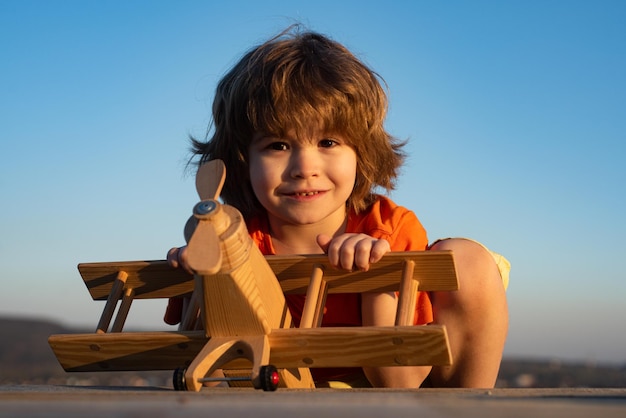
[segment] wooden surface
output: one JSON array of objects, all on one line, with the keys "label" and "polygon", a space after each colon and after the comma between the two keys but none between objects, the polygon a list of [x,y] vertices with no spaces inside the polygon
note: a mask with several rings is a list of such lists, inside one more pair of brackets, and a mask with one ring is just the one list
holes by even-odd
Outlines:
[{"label": "wooden surface", "polygon": [[[345,367],[450,364],[447,336],[442,326],[425,326],[421,327],[351,327],[315,329],[276,329],[269,335],[270,353],[270,363],[280,368],[309,367]],[[179,367],[187,367],[208,341],[203,332],[128,332],[112,334],[71,334],[50,336],[49,343],[65,371],[172,370]],[[238,360],[229,364],[230,368],[246,368],[250,363],[244,360]]]},{"label": "wooden surface", "polygon": [[[438,290],[457,290],[458,286],[452,253],[448,251],[421,251],[419,252],[399,252],[386,254],[382,260],[372,266],[369,271],[352,273],[330,267],[326,255],[267,256],[265,258],[276,275],[285,294],[305,294],[314,264],[322,266],[325,280],[329,286],[329,293],[387,292],[399,290],[400,277],[403,263],[407,260],[413,260],[415,264],[413,278],[419,281],[419,290],[425,291]],[[194,284],[193,277],[181,269],[173,269],[163,259],[153,261],[137,261],[82,263],[77,266],[93,300],[106,300],[119,271],[125,271],[128,275],[125,285],[134,289],[136,298],[165,298],[191,293]]]},{"label": "wooden surface", "polygon": [[90,387],[41,385],[37,386],[0,386],[0,418],[31,417],[65,418],[72,417],[107,418],[115,416],[163,418],[167,417],[274,418],[278,417],[321,418],[329,417],[356,418],[404,417],[455,418],[529,417],[538,418],[586,418],[590,417],[619,418],[626,416],[626,389],[473,389],[379,390],[375,389],[349,390],[318,389],[314,391],[279,389],[275,392],[264,392],[251,389],[203,389],[200,393],[174,391],[170,388],[154,387]]}]

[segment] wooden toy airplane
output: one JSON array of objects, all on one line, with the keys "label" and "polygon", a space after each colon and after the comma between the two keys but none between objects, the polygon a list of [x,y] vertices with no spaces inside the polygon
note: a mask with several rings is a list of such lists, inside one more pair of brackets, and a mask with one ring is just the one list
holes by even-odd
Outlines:
[{"label": "wooden toy airplane", "polygon": [[[309,369],[313,367],[365,367],[447,365],[452,363],[446,329],[442,326],[412,326],[417,291],[457,290],[458,284],[452,253],[447,251],[396,252],[388,254],[366,272],[350,272],[332,268],[325,255],[263,256],[249,236],[243,217],[236,209],[217,200],[225,179],[225,166],[220,160],[212,160],[199,168],[196,179],[196,187],[201,199],[185,227],[189,265],[195,272],[194,276],[169,266],[166,261],[151,261],[79,264],[79,270],[94,300],[107,300],[95,333],[54,335],[48,341],[65,371],[174,370],[173,385],[176,390],[199,391],[204,383],[225,379],[233,387],[243,380],[251,381],[255,388],[270,391],[279,387],[315,388]],[[390,292],[399,291],[399,303],[395,327],[320,327],[326,296],[330,293]],[[121,332],[134,298],[167,298],[187,295],[187,302],[179,330],[174,332]],[[283,295],[300,293],[307,295],[300,326],[295,329]],[[121,302],[110,333],[109,327],[120,298]],[[213,377],[221,370],[224,376]]]}]

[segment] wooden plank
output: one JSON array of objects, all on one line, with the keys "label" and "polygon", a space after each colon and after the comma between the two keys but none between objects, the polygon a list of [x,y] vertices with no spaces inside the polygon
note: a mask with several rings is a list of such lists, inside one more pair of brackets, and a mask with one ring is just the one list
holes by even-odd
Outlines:
[{"label": "wooden plank", "polygon": [[90,371],[173,370],[180,367],[187,367],[208,340],[203,331],[191,331],[189,332],[131,332],[96,334],[71,334],[51,335],[48,340],[49,344],[63,368],[69,372]]},{"label": "wooden plank", "polygon": [[[405,327],[359,327],[292,329],[274,329],[269,336],[270,348],[270,363],[279,368],[314,367],[361,367],[433,365],[449,365],[452,361],[445,327],[429,325]],[[49,338],[49,343],[65,371],[87,371],[172,370],[179,367],[187,367],[208,341],[203,332],[127,332],[111,334],[80,334],[54,335]],[[228,364],[229,368],[237,369],[249,367],[250,363],[245,360],[236,360]]]},{"label": "wooden plank", "polygon": [[411,260],[415,262],[413,278],[420,283],[419,290],[424,291],[443,290],[458,290],[458,284],[452,251],[417,251],[415,252],[393,252],[386,255],[378,262],[371,265],[369,270],[365,272],[350,272],[330,266],[326,255],[265,256],[279,280],[285,294],[305,294],[313,266],[319,264],[323,266],[324,274],[324,279],[328,284],[330,293],[354,293],[398,291],[404,262]]},{"label": "wooden plank", "polygon": [[[314,265],[321,265],[324,271],[324,279],[328,285],[328,293],[353,293],[398,291],[403,262],[411,260],[415,263],[413,277],[419,284],[419,291],[458,290],[458,285],[452,252],[448,251],[419,251],[417,252],[396,252],[387,254],[377,263],[373,264],[367,272],[350,272],[333,268],[325,255],[267,256],[265,258],[276,275],[285,294],[306,294],[312,270]],[[119,271],[125,271],[128,275],[126,286],[135,289],[135,298],[165,298],[187,294],[193,290],[193,277],[181,269],[174,269],[163,260],[156,261],[143,261],[88,263],[79,264],[78,268],[91,295],[94,300],[106,300]]]},{"label": "wooden plank", "polygon": [[373,367],[435,365],[448,365],[452,364],[447,336],[444,326],[423,326],[393,327],[351,327],[275,330],[269,335],[271,348],[270,361],[278,367]]},{"label": "wooden plank", "polygon": [[128,275],[125,286],[135,289],[135,299],[166,298],[183,295],[189,293],[193,290],[194,282],[193,276],[180,269],[173,268],[164,260],[157,261],[136,261],[114,262],[82,263],[78,265],[78,269],[91,295],[94,300],[106,300],[112,286],[119,272],[124,270]]}]

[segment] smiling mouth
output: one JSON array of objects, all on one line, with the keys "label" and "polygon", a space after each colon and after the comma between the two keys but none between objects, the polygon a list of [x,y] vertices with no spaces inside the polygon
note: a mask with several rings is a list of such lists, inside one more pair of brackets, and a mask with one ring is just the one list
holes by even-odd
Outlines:
[{"label": "smiling mouth", "polygon": [[311,191],[309,192],[297,192],[293,193],[293,195],[298,196],[311,196],[319,194],[319,192],[317,191]]}]

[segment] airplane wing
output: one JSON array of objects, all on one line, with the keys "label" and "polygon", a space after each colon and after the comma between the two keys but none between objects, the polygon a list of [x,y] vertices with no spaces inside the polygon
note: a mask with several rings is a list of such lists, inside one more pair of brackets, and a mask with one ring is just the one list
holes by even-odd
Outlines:
[{"label": "airplane wing", "polygon": [[[279,368],[314,367],[363,367],[445,365],[451,364],[449,345],[444,326],[431,326],[414,327],[340,327],[275,329],[269,335],[270,363]],[[92,333],[84,334],[52,335],[49,342],[63,368],[68,372],[83,371],[171,370],[188,366],[208,340],[203,331],[181,332],[131,332],[96,334]],[[240,359],[227,364],[227,368],[239,369],[249,367],[250,363],[246,360]]]}]

